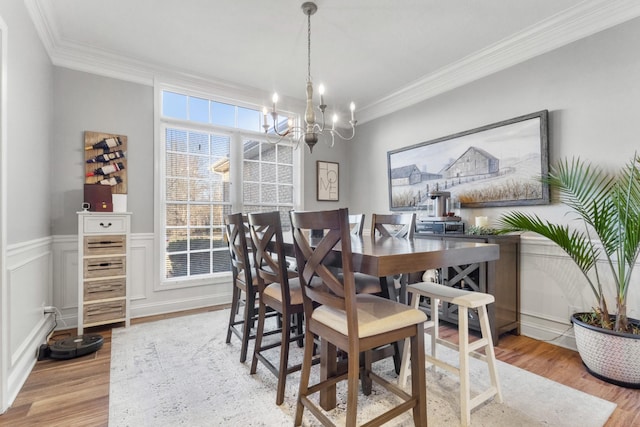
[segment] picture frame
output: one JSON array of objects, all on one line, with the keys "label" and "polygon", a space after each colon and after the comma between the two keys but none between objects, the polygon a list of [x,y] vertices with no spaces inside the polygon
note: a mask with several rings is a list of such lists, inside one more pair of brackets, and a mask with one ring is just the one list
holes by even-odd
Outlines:
[{"label": "picture frame", "polygon": [[532,113],[387,152],[389,204],[391,211],[427,209],[431,198],[428,194],[438,192],[450,192],[450,199],[463,208],[550,204],[549,186],[540,179],[549,172],[548,140],[548,109]]},{"label": "picture frame", "polygon": [[339,201],[339,163],[335,162],[321,161],[316,161],[317,183],[317,201]]}]

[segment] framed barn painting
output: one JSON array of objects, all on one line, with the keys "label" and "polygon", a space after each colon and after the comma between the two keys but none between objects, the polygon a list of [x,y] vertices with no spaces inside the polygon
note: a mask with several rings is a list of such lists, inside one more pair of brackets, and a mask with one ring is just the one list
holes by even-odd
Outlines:
[{"label": "framed barn painting", "polygon": [[548,110],[533,113],[421,143],[388,152],[388,172],[389,202],[391,210],[408,210],[426,208],[430,202],[430,193],[441,191],[449,192],[452,199],[458,200],[462,208],[549,204],[549,187],[539,179],[548,173]]}]

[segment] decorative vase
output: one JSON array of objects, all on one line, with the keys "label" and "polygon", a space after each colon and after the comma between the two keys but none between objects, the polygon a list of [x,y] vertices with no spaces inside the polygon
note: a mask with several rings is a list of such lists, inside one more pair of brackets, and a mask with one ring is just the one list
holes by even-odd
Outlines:
[{"label": "decorative vase", "polygon": [[[590,374],[604,381],[617,385],[630,388],[640,388],[640,365],[636,362],[640,356],[640,335],[631,334],[618,332],[593,326],[580,320],[580,316],[587,313],[575,313],[571,319],[574,326],[574,332],[578,351],[585,366]],[[638,324],[638,320],[629,318],[629,321]]]}]

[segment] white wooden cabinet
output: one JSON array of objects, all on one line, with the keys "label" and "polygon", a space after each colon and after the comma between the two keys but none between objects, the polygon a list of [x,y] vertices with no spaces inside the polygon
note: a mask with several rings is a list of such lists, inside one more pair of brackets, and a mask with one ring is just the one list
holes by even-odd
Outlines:
[{"label": "white wooden cabinet", "polygon": [[128,265],[130,258],[130,213],[86,212],[78,212],[78,335],[83,335],[83,328],[114,323],[123,323],[128,327],[130,322],[129,307],[130,269]]}]

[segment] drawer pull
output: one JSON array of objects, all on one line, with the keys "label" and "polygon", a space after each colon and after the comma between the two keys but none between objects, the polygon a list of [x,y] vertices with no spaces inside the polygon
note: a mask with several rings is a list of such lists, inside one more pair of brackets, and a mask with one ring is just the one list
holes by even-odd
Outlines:
[{"label": "drawer pull", "polygon": [[104,228],[108,228],[113,224],[110,222],[107,224],[105,225],[102,221],[99,225]]}]

